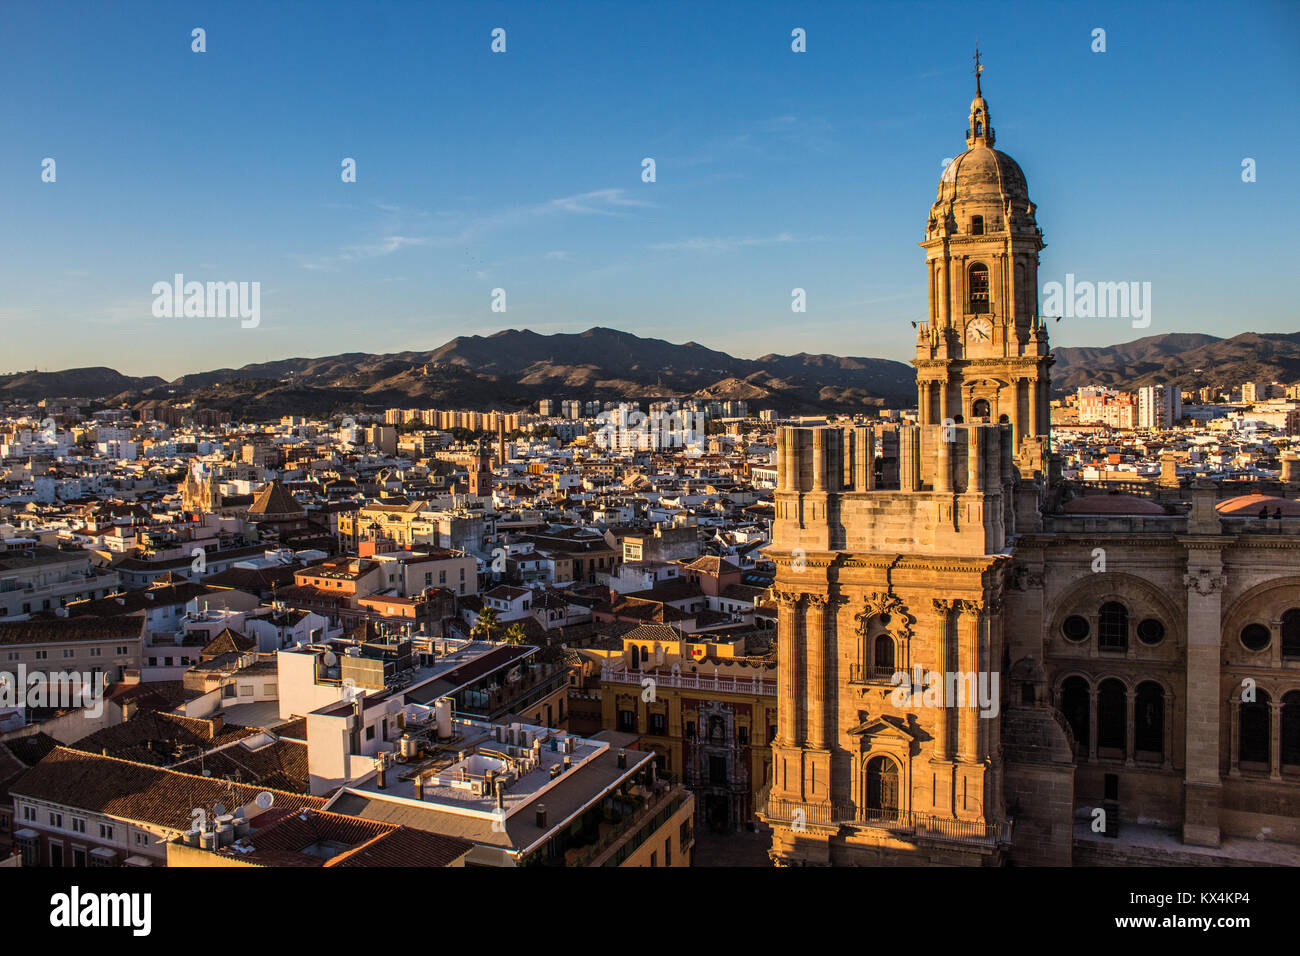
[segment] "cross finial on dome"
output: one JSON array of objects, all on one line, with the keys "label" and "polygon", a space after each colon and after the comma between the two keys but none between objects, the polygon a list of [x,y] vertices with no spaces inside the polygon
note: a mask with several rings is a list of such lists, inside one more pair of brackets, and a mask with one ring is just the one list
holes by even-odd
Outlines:
[{"label": "cross finial on dome", "polygon": [[980,62],[980,55],[977,42],[973,59],[975,63],[974,71],[977,85],[977,97],[982,95],[980,85],[980,74],[982,73],[983,67]]}]

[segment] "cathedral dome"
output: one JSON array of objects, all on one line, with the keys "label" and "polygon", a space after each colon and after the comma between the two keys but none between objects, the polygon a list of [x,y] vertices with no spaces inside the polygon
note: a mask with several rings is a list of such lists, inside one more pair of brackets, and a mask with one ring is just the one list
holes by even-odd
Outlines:
[{"label": "cathedral dome", "polygon": [[1280,511],[1281,515],[1287,517],[1300,515],[1300,501],[1255,493],[1226,499],[1216,504],[1216,510],[1222,515],[1236,517],[1256,517],[1263,508],[1271,518],[1275,511]]},{"label": "cathedral dome", "polygon": [[1063,513],[1077,515],[1167,515],[1165,508],[1152,500],[1125,494],[1103,493],[1082,496],[1072,499],[1060,508]]},{"label": "cathedral dome", "polygon": [[1002,152],[982,144],[977,144],[952,160],[942,174],[938,192],[938,200],[993,199],[1028,200],[1028,190],[1024,174],[1014,159]]}]

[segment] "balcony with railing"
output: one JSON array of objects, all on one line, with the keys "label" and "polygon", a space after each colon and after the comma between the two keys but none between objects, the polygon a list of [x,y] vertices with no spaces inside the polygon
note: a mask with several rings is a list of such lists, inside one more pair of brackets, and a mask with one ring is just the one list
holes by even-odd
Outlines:
[{"label": "balcony with railing", "polygon": [[898,669],[894,666],[872,666],[853,664],[850,667],[849,683],[866,684],[878,684],[891,685],[895,683],[894,676]]},{"label": "balcony with railing", "polygon": [[641,687],[644,678],[651,678],[657,686],[668,688],[682,688],[775,696],[777,692],[777,681],[764,679],[755,674],[750,677],[725,677],[717,675],[677,674],[669,672],[643,670],[615,669],[606,667],[601,672],[602,682],[634,684]]},{"label": "balcony with railing", "polygon": [[1012,821],[967,820],[943,817],[928,813],[891,809],[858,808],[850,803],[809,804],[767,797],[765,815],[769,820],[825,826],[842,825],[887,831],[903,837],[953,840],[991,845],[1011,842]]}]

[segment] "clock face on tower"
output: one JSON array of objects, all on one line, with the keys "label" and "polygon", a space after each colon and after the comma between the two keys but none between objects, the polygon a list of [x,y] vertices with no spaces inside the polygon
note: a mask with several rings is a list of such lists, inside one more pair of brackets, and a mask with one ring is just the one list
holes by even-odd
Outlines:
[{"label": "clock face on tower", "polygon": [[966,325],[966,341],[968,345],[979,345],[991,343],[992,335],[992,324],[987,318],[975,318]]}]

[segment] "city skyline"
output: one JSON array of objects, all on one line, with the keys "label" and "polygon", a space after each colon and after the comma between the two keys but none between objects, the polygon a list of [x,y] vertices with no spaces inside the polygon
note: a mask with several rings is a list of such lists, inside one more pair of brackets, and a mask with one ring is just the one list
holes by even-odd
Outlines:
[{"label": "city skyline", "polygon": [[[1115,319],[1068,319],[1052,327],[1056,346],[1109,345],[1167,332],[1295,332],[1295,316],[1274,280],[1288,268],[1283,230],[1298,208],[1294,191],[1271,189],[1300,135],[1277,117],[1296,113],[1298,17],[1283,4],[1236,16],[1207,4],[1179,7],[1179,36],[1165,32],[1165,8],[904,5],[869,21],[848,7],[745,6],[746,18],[669,6],[658,16],[575,3],[564,18],[504,6],[376,11],[361,19],[340,6],[265,11],[243,6],[196,12],[164,8],[125,31],[102,12],[80,10],[76,22],[15,6],[2,11],[10,83],[34,94],[11,98],[0,117],[9,138],[0,163],[9,187],[1,278],[10,293],[0,315],[13,351],[9,371],[107,365],[127,374],[164,376],[294,357],[429,350],[457,337],[521,327],[544,333],[606,327],[751,357],[778,351],[910,359],[910,323],[924,317],[922,217],[947,159],[963,151],[960,130],[973,89],[971,54],[978,38],[991,121],[1032,182],[1046,240],[1040,282],[1150,282],[1150,325]],[[261,283],[261,323],[253,329],[231,319],[156,319],[152,287],[179,274],[201,281]],[[791,289],[806,289],[808,311],[791,319]],[[506,29],[506,53],[490,51],[495,27]],[[505,289],[507,312],[492,312],[493,289]],[[806,30],[806,53],[791,50],[793,29]],[[356,159],[356,182],[342,182],[340,164]],[[206,52],[191,51],[193,27],[204,29]],[[43,159],[55,159],[56,181],[42,182]],[[655,182],[641,180],[645,157],[655,159]],[[65,60],[49,71],[55,33]],[[1242,181],[1244,160],[1254,160],[1256,181]]]}]

